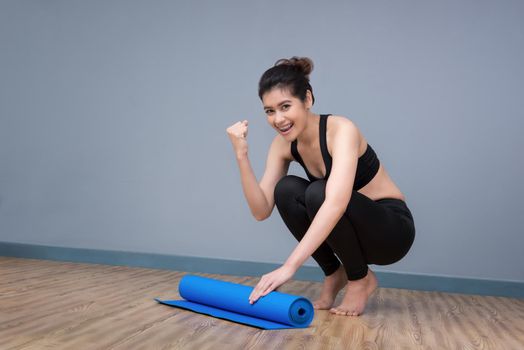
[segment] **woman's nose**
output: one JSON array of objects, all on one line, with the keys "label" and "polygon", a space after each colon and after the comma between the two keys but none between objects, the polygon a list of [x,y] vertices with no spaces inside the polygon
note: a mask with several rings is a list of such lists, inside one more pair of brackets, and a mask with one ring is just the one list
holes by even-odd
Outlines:
[{"label": "woman's nose", "polygon": [[283,113],[281,112],[276,112],[275,115],[275,122],[278,124],[284,121],[285,121],[285,117]]}]

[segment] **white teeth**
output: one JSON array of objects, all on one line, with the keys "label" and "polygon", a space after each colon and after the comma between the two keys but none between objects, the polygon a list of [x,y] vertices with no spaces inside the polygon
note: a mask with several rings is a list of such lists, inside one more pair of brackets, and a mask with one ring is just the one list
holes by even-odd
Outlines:
[{"label": "white teeth", "polygon": [[284,132],[288,130],[292,127],[293,124],[290,124],[282,128],[280,128],[278,129]]}]

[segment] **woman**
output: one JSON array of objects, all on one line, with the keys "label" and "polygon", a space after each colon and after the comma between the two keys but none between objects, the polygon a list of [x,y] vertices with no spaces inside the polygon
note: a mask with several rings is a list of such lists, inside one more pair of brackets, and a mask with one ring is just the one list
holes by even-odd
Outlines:
[{"label": "woman", "polygon": [[[310,110],[314,102],[313,89],[308,81],[314,63],[308,58],[293,57],[279,60],[263,74],[259,82],[259,96],[263,103],[268,122],[278,133],[271,144],[263,177],[259,184],[249,163],[247,142],[248,120],[238,122],[226,129],[236,154],[244,193],[253,216],[259,221],[269,217],[275,205],[287,227],[299,242],[283,266],[263,276],[248,298],[252,304],[290,279],[310,255],[319,264],[325,275],[320,297],[313,304],[316,309],[329,309],[333,314],[358,316],[363,312],[369,297],[378,286],[377,278],[367,264],[387,265],[398,261],[406,255],[412,245],[415,235],[414,221],[403,194],[391,179],[372,148],[354,123],[346,117],[335,115],[317,115]],[[292,160],[299,162],[305,170],[308,180],[286,173]],[[332,307],[338,292],[347,285],[346,293],[341,304]]]}]

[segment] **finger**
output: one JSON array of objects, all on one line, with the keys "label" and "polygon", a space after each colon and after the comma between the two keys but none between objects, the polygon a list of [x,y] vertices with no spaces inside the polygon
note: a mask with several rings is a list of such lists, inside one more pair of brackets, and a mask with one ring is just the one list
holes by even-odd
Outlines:
[{"label": "finger", "polygon": [[259,298],[262,292],[263,291],[264,291],[266,287],[266,283],[261,283],[255,288],[254,293],[254,295],[253,296],[255,300]]},{"label": "finger", "polygon": [[251,304],[255,303],[258,300],[259,296],[258,298],[258,293],[256,293],[252,295],[249,299],[249,303]]},{"label": "finger", "polygon": [[265,296],[270,293],[273,289],[272,288],[268,288],[268,289],[261,293],[260,296],[261,297]]},{"label": "finger", "polygon": [[257,284],[253,289],[251,293],[250,294],[249,298],[248,298],[250,301],[256,296],[258,288],[259,288],[259,284]]},{"label": "finger", "polygon": [[265,285],[261,285],[261,287],[256,290],[254,296],[253,294],[253,298],[250,300],[253,302],[257,301],[259,298],[269,293],[271,290],[272,289],[270,284],[263,284]]},{"label": "finger", "polygon": [[258,292],[251,298],[250,303],[252,304],[256,302],[261,296],[261,294],[262,293]]},{"label": "finger", "polygon": [[264,296],[268,294],[272,291],[274,290],[274,286],[275,285],[271,284],[261,293],[261,296]]},{"label": "finger", "polygon": [[257,300],[258,298],[258,293],[259,295],[258,288],[258,284],[252,291],[248,299],[251,304]]},{"label": "finger", "polygon": [[263,291],[267,288],[267,284],[265,280],[263,278],[257,285],[252,292],[250,298],[249,297],[250,303],[253,303],[258,300],[262,292]]}]

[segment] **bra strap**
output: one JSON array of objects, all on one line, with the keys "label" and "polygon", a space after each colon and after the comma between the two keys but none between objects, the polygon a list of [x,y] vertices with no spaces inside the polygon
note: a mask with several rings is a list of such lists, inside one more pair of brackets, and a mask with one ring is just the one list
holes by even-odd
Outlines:
[{"label": "bra strap", "polygon": [[307,169],[303,160],[298,151],[297,144],[297,140],[295,139],[291,144],[291,152],[295,160],[303,167],[305,171],[307,176],[311,179],[311,175]]},{"label": "bra strap", "polygon": [[319,115],[321,117],[319,126],[320,130],[319,134],[320,140],[320,146],[326,170],[326,178],[329,177],[331,170],[332,163],[332,159],[328,152],[326,136],[327,128],[327,119],[330,114]]}]

